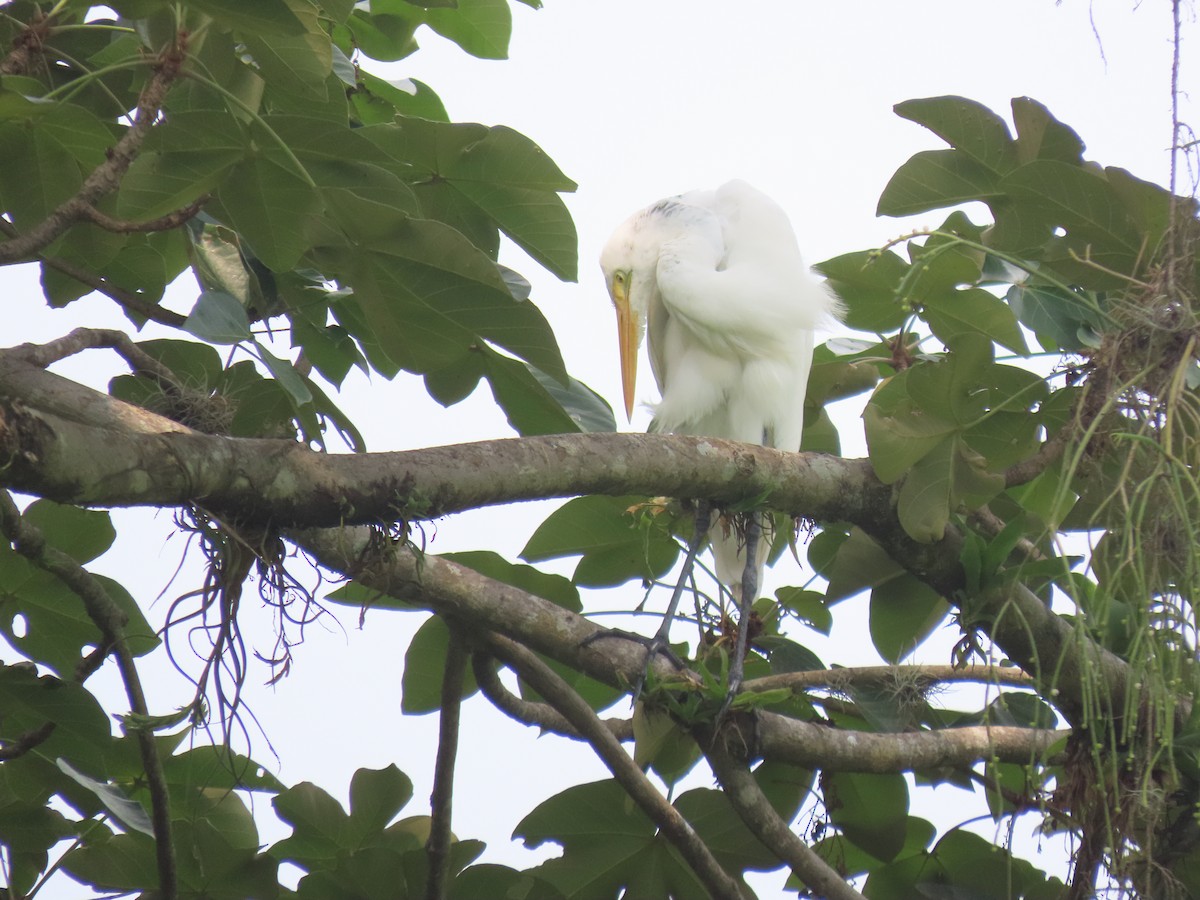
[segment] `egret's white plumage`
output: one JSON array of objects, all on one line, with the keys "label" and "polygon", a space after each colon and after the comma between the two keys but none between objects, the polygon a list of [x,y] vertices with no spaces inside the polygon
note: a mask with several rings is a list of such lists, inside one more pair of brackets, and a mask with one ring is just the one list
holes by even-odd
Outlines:
[{"label": "egret's white plumage", "polygon": [[[732,181],[712,191],[694,191],[658,202],[636,213],[616,229],[601,255],[601,266],[618,315],[624,396],[627,415],[633,404],[638,345],[648,331],[650,363],[661,395],[651,428],[656,431],[728,438],[793,451],[800,449],[805,391],[813,357],[813,328],[836,315],[839,305],[835,296],[813,277],[801,258],[794,232],[785,212],[766,195],[742,181]],[[726,584],[739,584],[742,574],[735,537],[715,535],[713,541],[719,579]]]}]

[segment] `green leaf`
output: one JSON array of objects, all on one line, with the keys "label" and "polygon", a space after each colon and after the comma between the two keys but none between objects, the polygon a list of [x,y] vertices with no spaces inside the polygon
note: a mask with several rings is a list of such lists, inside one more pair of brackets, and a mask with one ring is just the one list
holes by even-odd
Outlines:
[{"label": "green leaf", "polygon": [[109,549],[116,537],[116,532],[106,511],[84,509],[44,499],[39,499],[30,504],[22,513],[26,521],[40,530],[47,544],[64,552],[80,564],[84,564],[99,556]]},{"label": "green leaf", "polygon": [[850,530],[849,536],[838,544],[836,554],[830,564],[821,568],[821,573],[828,579],[827,602],[831,604],[855,595],[865,589],[878,587],[900,576],[905,570],[889,556],[876,542],[860,529],[856,527]]},{"label": "green leaf", "polygon": [[40,127],[35,120],[26,127],[25,123],[0,123],[0,157],[6,161],[0,168],[0,207],[8,213],[12,223],[19,231],[25,231],[44,220],[52,211],[76,193],[83,182],[80,167],[73,154],[60,142],[58,134]]},{"label": "green leaf", "polygon": [[48,675],[38,676],[31,666],[0,666],[0,733],[8,744],[52,721],[55,727],[48,737],[31,752],[42,759],[66,758],[76,765],[96,774],[105,773],[109,753],[113,743],[109,718],[92,694],[74,682],[63,681]]},{"label": "green leaf", "polygon": [[922,318],[928,322],[933,333],[949,347],[955,347],[962,334],[979,334],[1023,356],[1029,353],[1014,310],[986,289],[971,288],[927,297],[922,302]]},{"label": "green leaf", "polygon": [[1084,345],[1079,336],[1081,327],[1096,331],[1103,328],[1103,318],[1095,308],[1095,299],[1082,292],[1077,293],[1050,286],[1021,284],[1011,287],[1005,297],[1021,323],[1034,332],[1043,345],[1049,344],[1052,348],[1067,351],[1083,349]]},{"label": "green leaf", "polygon": [[1015,149],[1022,164],[1037,159],[1051,159],[1075,165],[1083,164],[1084,143],[1074,131],[1053,117],[1043,105],[1029,97],[1022,97],[1011,100],[1012,113],[1018,136]]},{"label": "green leaf", "polygon": [[95,795],[106,809],[127,829],[139,832],[152,838],[154,834],[153,824],[142,806],[128,797],[122,788],[110,782],[99,781],[80,772],[64,759],[60,758],[55,761],[62,772]]},{"label": "green leaf", "polygon": [[1104,176],[1087,169],[1055,160],[1035,160],[1024,165],[1005,176],[1001,186],[1004,191],[1030,204],[1040,207],[1052,216],[1055,223],[1099,250],[1113,250],[1133,258],[1141,250],[1141,240],[1136,228]]},{"label": "green leaf", "polygon": [[665,712],[642,704],[636,704],[633,715],[634,753],[635,762],[644,770],[649,766],[670,788],[691,771],[702,755],[699,747],[686,731]]},{"label": "green leaf", "polygon": [[445,554],[441,557],[469,568],[497,581],[513,586],[575,612],[581,612],[583,607],[578,590],[571,581],[560,575],[543,572],[531,566],[510,563],[498,554],[488,551],[469,551]]},{"label": "green leaf", "polygon": [[286,4],[295,18],[303,24],[301,33],[265,33],[258,28],[245,32],[243,39],[261,75],[274,86],[309,97],[323,100],[326,96],[326,80],[332,69],[332,44],[320,25],[317,9],[308,3],[300,1]]},{"label": "green leaf", "polygon": [[413,786],[411,780],[392,763],[381,769],[359,768],[352,777],[350,788],[350,823],[352,831],[357,833],[361,846],[371,836],[384,830],[395,818],[413,796]]},{"label": "green leaf", "polygon": [[[576,433],[580,430],[579,426],[550,393],[544,382],[536,377],[536,370],[526,364],[502,355],[484,346],[478,355],[483,363],[483,374],[487,377],[497,404],[504,410],[508,422],[519,435],[526,436],[544,434]],[[546,378],[552,384],[554,379]]]},{"label": "green leaf", "polygon": [[908,394],[908,369],[898,375],[881,382],[863,414],[869,455],[877,476],[886,483],[894,483],[917,462],[958,429],[958,425],[952,418],[931,414]]},{"label": "green leaf", "polygon": [[474,56],[486,59],[506,59],[512,24],[511,15],[507,0],[457,0],[455,7],[438,7],[428,9],[425,14],[425,22],[438,33],[458,44],[464,50]]},{"label": "green leaf", "polygon": [[877,207],[877,215],[904,216],[952,206],[971,201],[992,199],[1002,193],[999,180],[994,172],[965,154],[955,150],[919,151],[900,167],[885,186]]},{"label": "green leaf", "polygon": [[305,781],[282,792],[271,801],[279,818],[293,827],[291,836],[271,846],[270,854],[280,860],[292,860],[309,869],[317,865],[326,865],[336,858],[341,850],[351,846],[349,819],[342,807],[327,792]]},{"label": "green leaf", "polygon": [[416,372],[424,372],[439,369],[485,338],[551,375],[565,379],[565,368],[553,333],[541,312],[531,303],[514,301],[495,265],[451,228],[430,220],[408,219],[389,244],[356,249],[353,263],[357,268],[356,295],[368,322],[388,354]]},{"label": "green leaf", "polygon": [[872,590],[870,604],[870,631],[873,643],[882,657],[891,664],[898,664],[918,646],[944,621],[950,605],[932,589],[907,572]]},{"label": "green leaf", "polygon": [[212,16],[218,23],[244,31],[248,34],[263,33],[274,35],[298,35],[304,33],[306,27],[286,0],[257,0],[253,3],[246,3],[239,0],[185,0],[186,5]]},{"label": "green leaf", "polygon": [[909,119],[928,128],[953,147],[994,172],[1002,174],[1015,167],[1017,162],[1014,144],[1006,124],[999,116],[978,102],[957,96],[943,96],[905,101],[893,107],[898,116]]},{"label": "green leaf", "polygon": [[828,284],[843,301],[846,311],[844,319],[847,326],[856,330],[880,333],[890,332],[901,326],[908,315],[900,301],[899,293],[902,282],[910,266],[891,250],[880,253],[863,251],[843,255],[817,264],[814,268],[828,279]]},{"label": "green leaf", "polygon": [[796,587],[781,587],[776,592],[776,597],[781,606],[794,616],[821,633],[828,635],[832,626],[832,614],[826,604],[826,597],[818,592]]},{"label": "green leaf", "polygon": [[552,840],[563,845],[563,854],[530,871],[573,898],[600,898],[618,896],[624,887],[628,897],[671,897],[677,900],[704,900],[710,895],[665,840],[655,834],[654,826],[613,780],[573,786],[542,803],[520,822],[514,834],[533,847]]},{"label": "green leaf", "polygon": [[628,512],[645,498],[588,496],[570,500],[547,518],[530,539],[520,554],[523,559],[532,562],[572,555],[581,555],[573,580],[577,585],[593,587],[620,584],[632,579],[658,579],[669,570],[678,556],[679,548],[674,540],[660,530],[639,528]]},{"label": "green leaf", "polygon": [[205,341],[220,344],[235,344],[252,339],[248,317],[245,308],[237,298],[224,291],[207,290],[201,293],[183,325],[184,330]]},{"label": "green leaf", "polygon": [[232,227],[242,236],[258,258],[273,271],[284,272],[294,267],[310,244],[308,232],[310,221],[321,212],[321,201],[312,184],[297,173],[293,162],[279,150],[271,148],[243,160],[224,176],[217,187],[216,196]]},{"label": "green leaf", "polygon": [[831,821],[840,828],[849,840],[879,860],[886,862],[896,858],[905,845],[908,804],[908,792],[904,777],[898,774],[881,775],[844,772],[823,774],[822,785],[826,807],[830,814]]},{"label": "green leaf", "polygon": [[265,348],[261,343],[256,341],[256,348],[262,359],[275,378],[284,388],[297,405],[304,405],[312,402],[313,396],[305,380],[289,361],[276,357]]},{"label": "green leaf", "polygon": [[[444,620],[437,616],[431,616],[416,632],[406,652],[402,682],[401,710],[406,714],[423,714],[441,709],[441,695],[446,659],[450,636]],[[472,696],[479,688],[469,667],[464,675],[462,698]]]},{"label": "green leaf", "polygon": [[429,86],[415,79],[405,79],[395,82],[389,82],[359,69],[357,87],[352,96],[355,110],[365,125],[392,124],[397,114],[448,123],[449,118],[441,99]]}]

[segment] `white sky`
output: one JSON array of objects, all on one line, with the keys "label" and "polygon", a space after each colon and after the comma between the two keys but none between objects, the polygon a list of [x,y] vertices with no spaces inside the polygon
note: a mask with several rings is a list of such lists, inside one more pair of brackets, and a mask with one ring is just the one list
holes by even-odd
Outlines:
[{"label": "white sky", "polygon": [[[580,188],[568,201],[580,233],[581,283],[560,284],[515,250],[505,261],[534,281],[534,299],[551,320],[572,373],[620,405],[614,319],[594,260],[610,230],[631,212],[663,196],[740,177],[772,194],[789,213],[809,262],[878,245],[918,224],[875,218],[875,203],[890,174],[915,151],[943,147],[935,136],[891,113],[892,104],[915,97],[961,93],[1007,115],[1008,99],[1025,94],[1039,100],[1085,138],[1089,157],[1162,183],[1166,180],[1169,144],[1170,4],[1039,0],[805,3],[759,0],[549,0],[540,12],[517,3],[510,61],[475,61],[427,30],[418,35],[425,48],[412,59],[371,69],[390,78],[416,77],[438,90],[454,120],[511,125],[537,141]],[[292,675],[272,690],[259,687],[269,673],[252,667],[250,701],[281,759],[277,772],[286,783],[314,780],[344,802],[352,770],[394,762],[417,783],[410,814],[426,812],[437,718],[402,718],[398,712],[402,649],[419,617],[371,614],[362,633],[352,611],[338,612],[345,631],[312,629]],[[455,832],[490,844],[484,860],[529,866],[533,858],[506,843],[513,827],[537,802],[570,784],[607,776],[589,752],[553,738],[539,740],[477,700],[467,705],[458,775]],[[392,383],[351,379],[341,399],[376,451],[510,435],[485,386],[467,403],[445,411],[424,397],[420,382],[405,377]],[[145,607],[164,589],[184,544],[179,537],[166,541],[170,515],[123,514],[141,525],[97,566],[122,580]],[[439,522],[432,552],[489,547],[513,559],[549,507],[530,504],[515,510],[493,510]],[[3,283],[21,317],[5,326],[4,345],[46,339],[77,325],[128,326],[94,297],[61,312],[21,309],[36,300],[36,272],[6,272]],[[829,662],[873,662],[859,611],[833,645],[797,633]],[[100,386],[117,366],[95,354],[58,370]],[[150,684],[160,712],[185,700],[184,686],[165,673]],[[863,452],[859,423],[852,413],[841,420],[847,453]],[[807,576],[785,559],[773,583],[799,585]],[[762,898],[781,896],[782,874],[754,882]],[[962,798],[945,789],[934,797],[945,825],[958,821],[939,798],[961,804]],[[955,635],[949,630],[925,659],[942,663]],[[266,613],[257,616],[258,650],[271,649]],[[174,596],[196,586],[194,567],[167,593]],[[632,586],[609,604],[633,606],[641,590]],[[195,289],[186,284],[175,305],[186,312]],[[1186,42],[1183,89],[1195,82]],[[273,763],[261,737],[254,745],[259,761]],[[160,599],[151,614],[158,622],[168,601]],[[918,800],[911,812],[932,816]],[[646,378],[638,397],[651,399]],[[1186,38],[1197,34],[1188,14]],[[632,427],[645,428],[644,411]]]}]

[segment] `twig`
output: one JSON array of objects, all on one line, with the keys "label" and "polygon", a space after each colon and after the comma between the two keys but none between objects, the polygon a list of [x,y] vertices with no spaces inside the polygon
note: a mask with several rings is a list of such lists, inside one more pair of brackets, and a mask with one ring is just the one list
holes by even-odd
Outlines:
[{"label": "twig", "polygon": [[[57,257],[48,257],[40,254],[35,258],[47,267],[58,271],[108,297],[130,312],[149,320],[172,327],[180,327],[186,321],[186,317],[146,300],[135,292],[126,290],[112,283],[101,275]],[[10,238],[16,237],[19,233],[5,220],[0,217],[0,234]]]},{"label": "twig", "polygon": [[89,174],[78,191],[54,210],[43,220],[22,234],[0,243],[0,264],[19,262],[35,257],[75,223],[87,217],[87,210],[99,199],[115,190],[134,159],[138,156],[141,146],[156,120],[169,88],[178,76],[186,57],[186,51],[182,43],[175,43],[157,59],[153,75],[140,97],[134,123],[111,149],[106,160]]},{"label": "twig", "polygon": [[872,666],[839,668],[780,674],[753,679],[744,683],[743,692],[761,692],[784,688],[799,691],[810,688],[826,687],[839,690],[849,685],[868,682],[933,684],[951,682],[964,682],[990,684],[1002,684],[1033,689],[1035,683],[1032,678],[1020,670],[1012,667],[986,666],[958,669],[948,665],[914,665],[910,666]]},{"label": "twig", "polygon": [[162,385],[176,388],[180,386],[174,373],[139,347],[123,332],[112,329],[76,328],[67,335],[43,344],[23,344],[13,350],[31,365],[43,368],[88,349],[107,348],[112,349],[126,361],[134,372],[148,375]]},{"label": "twig", "polygon": [[864,896],[853,888],[811,848],[794,834],[785,820],[775,811],[745,764],[733,757],[725,739],[736,726],[731,722],[714,733],[706,727],[694,731],[716,776],[735,811],[750,831],[780,859],[786,861],[792,871],[815,895],[828,900],[864,900]]},{"label": "twig", "polygon": [[16,759],[29,752],[47,739],[56,727],[56,723],[52,721],[47,721],[37,728],[22,734],[15,739],[0,747],[0,762]]},{"label": "twig", "polygon": [[[132,712],[145,718],[149,713],[135,663],[124,636],[126,617],[97,579],[67,554],[47,545],[41,531],[24,519],[7,491],[0,491],[0,529],[16,551],[36,566],[57,577],[82,601],[89,616],[100,631],[105,644],[115,656]],[[177,895],[176,865],[167,786],[152,731],[135,730],[150,795],[159,879],[159,894],[166,900],[173,900]]]},{"label": "twig", "polygon": [[709,849],[675,807],[663,797],[586,702],[559,676],[529,650],[513,641],[495,634],[487,634],[486,640],[489,651],[513,668],[583,735],[623,788],[685,859],[713,897],[731,900],[746,900],[737,882],[720,866]]},{"label": "twig", "polygon": [[467,658],[467,652],[460,635],[455,627],[451,626],[442,682],[439,738],[431,798],[431,827],[426,846],[429,868],[425,894],[426,900],[444,900],[449,879],[454,772],[459,738],[462,694]]},{"label": "twig", "polygon": [[115,233],[140,233],[172,230],[184,224],[196,215],[209,199],[209,195],[205,194],[186,206],[154,219],[141,222],[135,222],[114,218],[90,205],[82,208],[81,212],[83,217],[103,229]]},{"label": "twig", "polygon": [[[472,655],[472,666],[476,681],[485,697],[497,708],[516,721],[577,740],[584,740],[583,735],[549,704],[526,700],[514,694],[502,683],[489,655],[481,652]],[[634,739],[632,719],[613,718],[602,719],[602,723],[618,741],[626,742]]]}]

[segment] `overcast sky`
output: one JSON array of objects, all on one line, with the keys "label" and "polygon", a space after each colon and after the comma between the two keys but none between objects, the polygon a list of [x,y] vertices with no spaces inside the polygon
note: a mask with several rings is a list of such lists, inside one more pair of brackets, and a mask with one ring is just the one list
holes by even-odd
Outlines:
[{"label": "overcast sky", "polygon": [[[614,319],[594,260],[610,231],[627,215],[657,198],[741,177],[771,194],[789,212],[809,262],[879,245],[915,224],[874,217],[876,200],[891,173],[915,151],[943,147],[935,136],[892,113],[893,104],[916,97],[961,93],[1006,114],[1009,98],[1027,95],[1039,100],[1085,139],[1089,157],[1165,184],[1170,141],[1170,8],[1162,2],[1016,0],[913,2],[790,2],[786,0],[549,0],[540,12],[516,3],[510,61],[475,61],[427,30],[418,35],[424,49],[411,59],[371,69],[390,78],[418,77],[440,92],[452,119],[513,126],[538,142],[580,188],[568,201],[580,233],[581,283],[561,285],[514,249],[504,260],[534,282],[534,299],[552,321],[572,373],[620,405]],[[273,690],[255,686],[250,699],[282,761],[275,765],[283,781],[315,780],[343,801],[352,769],[396,762],[418,785],[411,813],[426,811],[436,718],[401,719],[399,709],[400,650],[420,618],[371,614],[362,633],[353,612],[344,612],[341,629],[315,629],[298,652],[294,673]],[[467,706],[454,831],[490,843],[487,859],[527,866],[529,858],[503,850],[513,826],[537,801],[572,783],[607,775],[586,750],[535,736],[476,701]],[[446,412],[423,396],[419,380],[351,380],[342,399],[375,451],[510,435],[487,390]],[[146,524],[98,566],[123,580],[145,606],[162,591],[184,545],[179,537],[166,541],[170,516],[128,516]],[[490,511],[437,523],[432,552],[487,547],[513,558],[549,507],[528,504],[518,510]],[[94,297],[61,312],[31,313],[5,344],[56,336],[77,325],[128,325]],[[794,635],[837,662],[872,662],[861,634],[845,629],[837,646]],[[109,369],[90,358],[59,370],[100,385]],[[842,419],[846,452],[862,453],[861,428],[852,413]],[[165,677],[156,683],[160,705],[182,703],[181,685]],[[787,561],[773,583],[800,584],[807,575]],[[14,289],[36,291],[36,272],[5,275]],[[169,589],[168,598],[196,587],[194,568]],[[260,615],[258,650],[270,650],[266,615]],[[775,897],[783,876],[770,876],[760,896]],[[633,586],[615,602],[635,606],[641,590]],[[1186,43],[1183,88],[1195,83]],[[260,761],[275,764],[261,737],[254,747]],[[928,661],[944,662],[950,630]],[[186,311],[195,287],[188,282],[176,307]],[[639,387],[639,399],[652,399],[648,377]],[[251,682],[265,682],[268,672],[252,669]],[[151,621],[161,618],[166,600],[157,602]],[[645,428],[644,411],[631,427]]]}]

